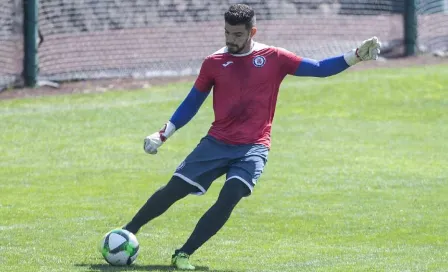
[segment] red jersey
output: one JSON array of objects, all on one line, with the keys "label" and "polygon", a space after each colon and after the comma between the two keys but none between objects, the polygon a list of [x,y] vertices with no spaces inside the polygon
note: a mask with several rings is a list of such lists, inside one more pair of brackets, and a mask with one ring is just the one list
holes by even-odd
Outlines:
[{"label": "red jersey", "polygon": [[294,74],[301,61],[300,57],[284,49],[254,42],[251,51],[245,54],[230,54],[225,47],[205,58],[195,85],[196,89],[205,92],[213,89],[213,104],[215,119],[208,133],[212,136],[224,142],[231,144],[262,144],[270,148],[271,142],[271,128],[275,111],[279,88],[282,81],[288,74]]}]

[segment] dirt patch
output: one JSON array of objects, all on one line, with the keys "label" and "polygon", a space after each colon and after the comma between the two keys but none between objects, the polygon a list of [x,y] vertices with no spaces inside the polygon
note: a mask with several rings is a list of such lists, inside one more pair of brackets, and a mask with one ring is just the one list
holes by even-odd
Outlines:
[{"label": "dirt patch", "polygon": [[[155,86],[165,85],[176,82],[190,82],[193,84],[196,77],[194,76],[186,77],[162,77],[143,79],[123,78],[91,80],[87,80],[72,82],[64,82],[60,83],[58,88],[48,86],[44,86],[33,88],[23,88],[6,90],[0,93],[0,100],[28,97],[34,97],[50,95],[58,95],[78,93],[99,93],[111,90],[116,90],[129,91],[139,89],[146,89]],[[448,64],[448,57],[438,57],[431,55],[420,56],[394,59],[381,59],[377,61],[371,61],[359,64],[349,69],[348,72],[370,69],[381,68],[393,68],[417,66],[423,66],[441,64]]]},{"label": "dirt patch", "polygon": [[99,93],[111,90],[130,91],[140,89],[146,89],[158,85],[163,85],[178,82],[194,82],[195,77],[163,77],[161,78],[135,79],[131,78],[100,79],[96,80],[86,80],[71,82],[61,82],[57,88],[49,86],[40,86],[33,88],[23,88],[7,89],[0,93],[0,100],[30,97],[36,97],[50,95],[60,95],[80,93]]}]

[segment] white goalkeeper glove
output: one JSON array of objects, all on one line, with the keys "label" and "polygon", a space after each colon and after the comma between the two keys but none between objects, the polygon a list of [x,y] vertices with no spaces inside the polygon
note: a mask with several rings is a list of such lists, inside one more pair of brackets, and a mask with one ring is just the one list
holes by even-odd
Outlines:
[{"label": "white goalkeeper glove", "polygon": [[350,51],[344,54],[344,58],[348,65],[351,66],[361,61],[376,60],[378,59],[378,56],[380,52],[381,44],[378,38],[377,37],[373,37],[371,38],[363,41],[361,45],[357,48]]},{"label": "white goalkeeper glove", "polygon": [[144,139],[144,149],[146,153],[151,154],[157,154],[157,150],[169,137],[173,135],[176,130],[176,129],[175,125],[168,121],[161,129],[161,130],[152,134],[148,136]]}]

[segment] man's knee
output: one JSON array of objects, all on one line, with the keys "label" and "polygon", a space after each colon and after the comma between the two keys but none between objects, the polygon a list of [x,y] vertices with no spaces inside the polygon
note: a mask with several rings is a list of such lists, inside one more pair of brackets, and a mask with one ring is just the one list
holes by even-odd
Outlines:
[{"label": "man's knee", "polygon": [[220,193],[218,200],[219,203],[225,204],[227,203],[234,206],[235,205],[244,197],[250,194],[250,190],[244,183],[239,180],[235,178],[226,181]]}]

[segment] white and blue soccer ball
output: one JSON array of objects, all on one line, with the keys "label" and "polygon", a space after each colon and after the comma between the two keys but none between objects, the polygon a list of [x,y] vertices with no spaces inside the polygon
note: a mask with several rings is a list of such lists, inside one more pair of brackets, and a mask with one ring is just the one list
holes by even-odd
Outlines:
[{"label": "white and blue soccer ball", "polygon": [[138,256],[139,252],[139,243],[135,235],[127,230],[121,229],[115,229],[105,234],[99,246],[99,250],[104,258],[110,265],[117,266],[126,266],[130,265],[135,262]]}]

